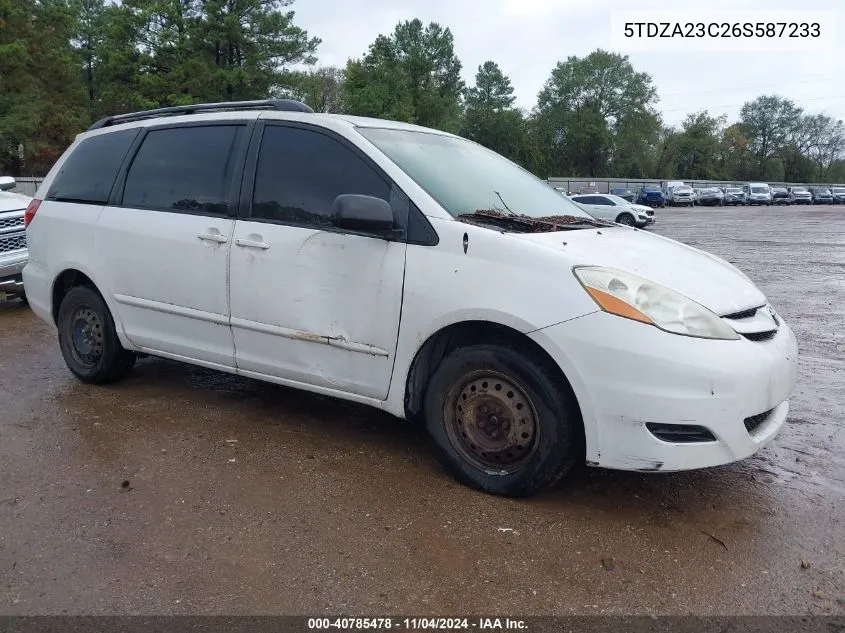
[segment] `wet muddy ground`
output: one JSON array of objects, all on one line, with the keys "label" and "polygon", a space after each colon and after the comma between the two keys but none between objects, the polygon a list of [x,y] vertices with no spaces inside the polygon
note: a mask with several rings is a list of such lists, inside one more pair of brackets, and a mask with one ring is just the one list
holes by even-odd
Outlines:
[{"label": "wet muddy ground", "polygon": [[764,291],[797,333],[801,351],[800,377],[788,426],[770,447],[742,463],[709,470],[675,474],[638,474],[580,468],[554,490],[527,501],[494,498],[457,485],[434,462],[419,431],[375,410],[158,359],[141,360],[128,381],[103,389],[76,382],[65,368],[52,331],[16,302],[0,305],[0,613],[33,613],[398,614],[658,614],[845,613],[845,234],[845,207],[822,209],[659,210],[655,231],[713,252],[739,265]]}]

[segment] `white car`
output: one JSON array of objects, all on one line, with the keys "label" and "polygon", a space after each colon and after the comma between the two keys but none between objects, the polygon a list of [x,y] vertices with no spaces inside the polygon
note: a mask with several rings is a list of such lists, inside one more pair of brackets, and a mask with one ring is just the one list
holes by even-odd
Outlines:
[{"label": "white car", "polygon": [[654,209],[643,205],[634,204],[618,196],[611,194],[589,194],[569,196],[571,200],[577,203],[593,217],[630,226],[642,227],[654,223]]},{"label": "white car", "polygon": [[297,102],[273,101],[185,106],[107,118],[79,136],[49,172],[26,213],[30,258],[23,275],[32,310],[58,331],[59,348],[71,372],[88,383],[110,383],[127,375],[140,352],[363,403],[424,425],[440,458],[461,481],[494,494],[528,496],[560,479],[579,458],[594,466],[642,471],[672,471],[718,465],[745,458],[770,442],[784,425],[797,372],[797,343],[791,330],[752,281],[724,260],[666,238],[594,219],[541,180],[490,150],[457,136],[404,123],[312,112]]},{"label": "white car", "polygon": [[24,211],[32,198],[9,191],[17,186],[14,177],[0,177],[0,300],[15,297],[26,300],[22,278],[22,271],[28,259],[26,237],[24,226]]}]

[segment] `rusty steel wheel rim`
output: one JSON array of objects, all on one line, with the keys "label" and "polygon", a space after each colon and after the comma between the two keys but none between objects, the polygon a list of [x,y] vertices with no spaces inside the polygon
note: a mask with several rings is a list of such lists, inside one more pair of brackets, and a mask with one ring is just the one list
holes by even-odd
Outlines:
[{"label": "rusty steel wheel rim", "polygon": [[483,370],[469,373],[456,382],[448,393],[444,405],[444,418],[447,434],[453,446],[464,459],[483,471],[509,474],[518,471],[529,462],[537,448],[539,436],[536,410],[522,387],[511,378],[493,371]]}]

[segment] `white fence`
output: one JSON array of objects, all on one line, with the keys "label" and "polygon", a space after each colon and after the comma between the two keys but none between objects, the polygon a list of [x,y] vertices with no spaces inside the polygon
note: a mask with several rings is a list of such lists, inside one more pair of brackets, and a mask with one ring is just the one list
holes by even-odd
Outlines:
[{"label": "white fence", "polygon": [[[628,189],[635,191],[646,184],[660,188],[668,180],[652,179],[622,179],[600,178],[570,177],[552,177],[547,180],[552,186],[562,189],[568,192],[577,193],[581,187],[596,187],[602,193],[608,193],[613,189]],[[684,182],[692,187],[740,187],[749,181],[684,180]],[[787,187],[795,186],[820,187],[845,186],[840,184],[830,183],[801,183],[779,182],[769,181],[768,185]]]}]

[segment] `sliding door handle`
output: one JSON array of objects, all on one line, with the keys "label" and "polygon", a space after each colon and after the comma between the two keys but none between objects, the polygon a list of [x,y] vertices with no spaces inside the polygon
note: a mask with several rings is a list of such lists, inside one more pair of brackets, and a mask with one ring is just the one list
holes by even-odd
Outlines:
[{"label": "sliding door handle", "polygon": [[269,249],[270,245],[268,243],[258,240],[244,239],[238,238],[235,242],[237,246],[248,248],[253,248],[263,250]]}]

